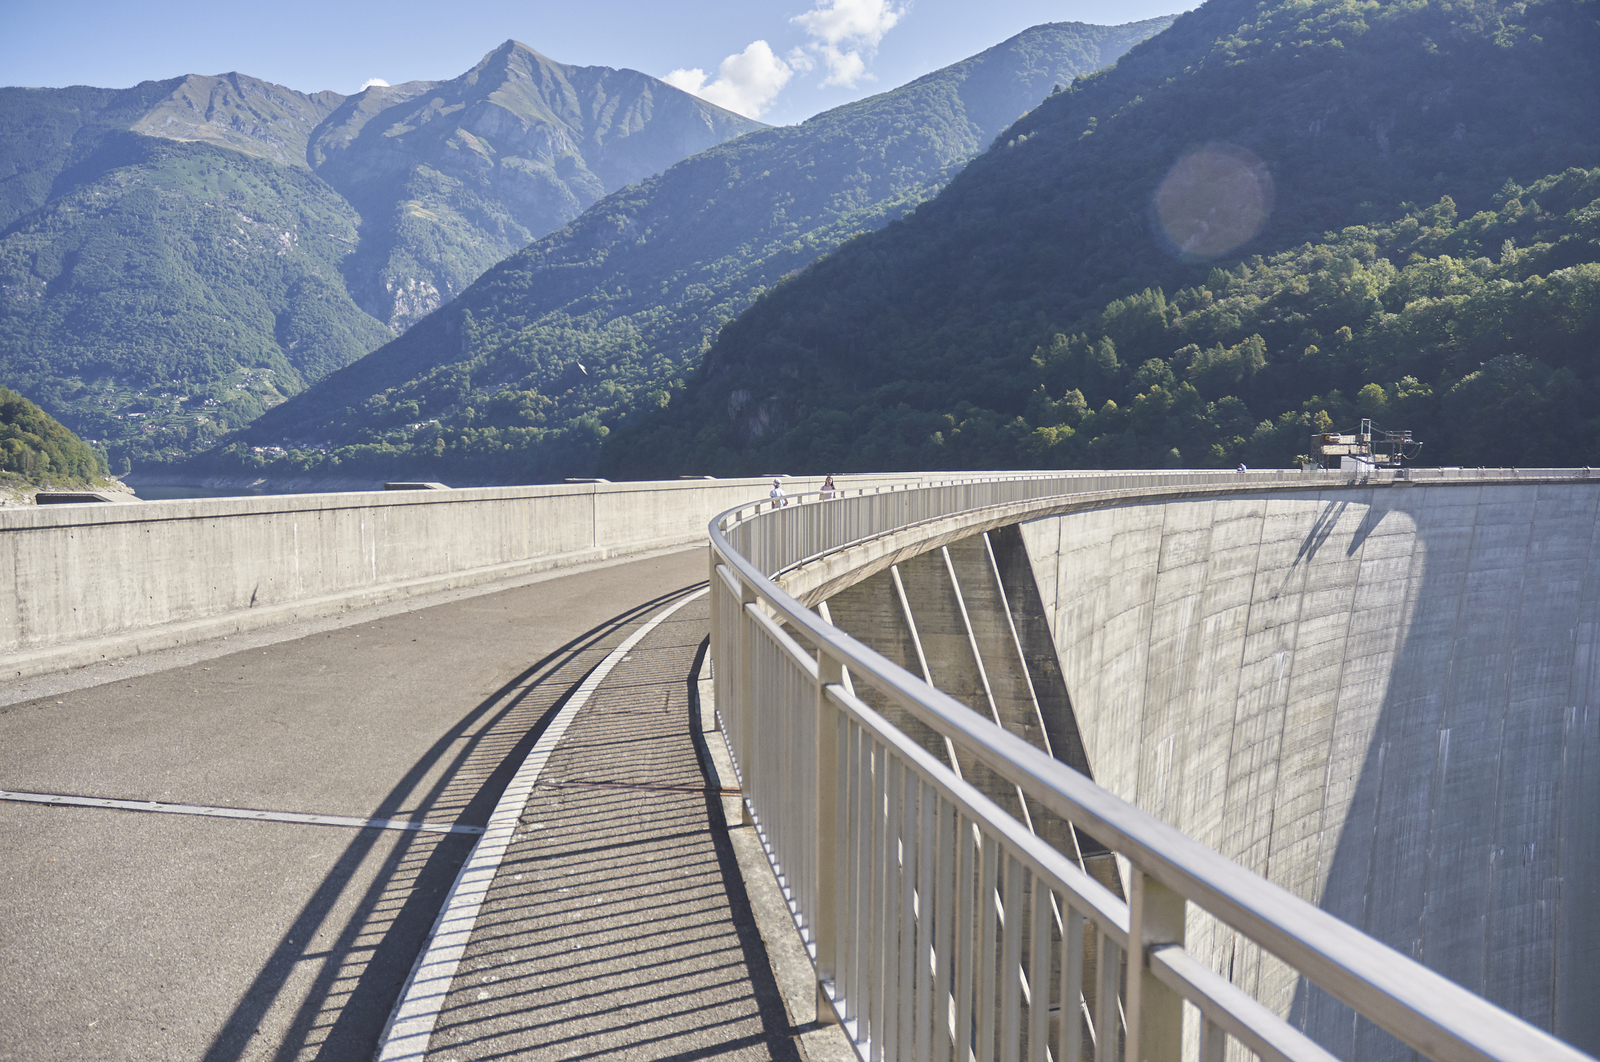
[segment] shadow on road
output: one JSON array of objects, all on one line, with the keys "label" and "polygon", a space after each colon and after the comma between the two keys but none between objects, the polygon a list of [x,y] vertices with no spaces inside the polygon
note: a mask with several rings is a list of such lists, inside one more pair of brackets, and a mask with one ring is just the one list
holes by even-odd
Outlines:
[{"label": "shadow on road", "polygon": [[684,680],[704,642],[704,611],[674,617],[632,651],[572,723],[544,769],[476,922],[472,938],[434,1027],[431,1049],[450,1057],[616,1059],[626,1062],[679,1062],[720,1056],[799,1062],[796,1035],[778,990],[722,818],[721,789],[711,790],[694,742],[698,709]]},{"label": "shadow on road", "polygon": [[[372,1056],[391,1008],[460,868],[475,842],[474,835],[421,833],[361,829],[290,926],[204,1055],[205,1062],[235,1062],[243,1057],[252,1037],[291,979],[305,976],[303,964],[316,964],[313,984],[273,1057],[274,1062],[363,1059]],[[534,663],[461,718],[410,768],[373,812],[373,818],[416,818],[425,812],[430,821],[483,826],[523,758],[581,681],[629,625],[696,588],[699,583],[659,596],[597,624]],[[306,950],[316,933],[350,901],[345,895],[364,863],[375,856],[383,860],[331,947],[318,953]],[[433,776],[430,788],[417,791]]]}]

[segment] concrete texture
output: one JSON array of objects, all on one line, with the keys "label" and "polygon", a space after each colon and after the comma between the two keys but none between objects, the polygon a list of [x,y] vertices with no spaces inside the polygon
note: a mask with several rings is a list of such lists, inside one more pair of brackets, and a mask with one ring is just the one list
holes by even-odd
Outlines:
[{"label": "concrete texture", "polygon": [[[1590,1052],[1600,1051],[1600,925],[1590,916],[1600,875],[1600,839],[1591,820],[1600,800],[1600,487],[1577,484],[1397,487],[1139,504],[1051,517],[1020,525],[1095,781],[1214,848],[1489,999]],[[1220,925],[1191,916],[1189,948],[1344,1058],[1403,1058],[1410,1053]]]},{"label": "concrete texture", "polygon": [[[8,1060],[338,1060],[367,1058],[473,837],[0,803],[0,1058]],[[367,621],[0,708],[0,787],[11,790],[481,825],[521,756],[561,698],[664,597],[704,579],[704,552],[692,550]]]},{"label": "concrete texture", "polygon": [[[1088,767],[1021,537],[1013,527],[956,541],[909,558],[836,593],[825,603],[830,621],[881,654],[1016,735],[1086,774]],[[1103,845],[1074,831],[1065,820],[1032,801],[1024,814],[1022,795],[983,764],[960,759],[942,736],[870,687],[865,685],[856,691],[874,708],[947,765],[954,762],[963,777],[1061,851],[1078,858],[1084,868],[1116,892],[1121,888]]]},{"label": "concrete texture", "polygon": [[[0,509],[0,676],[23,677],[432,592],[702,541],[708,520],[726,508],[766,498],[767,480],[696,481],[626,484],[590,484],[160,501],[137,504],[22,507]],[[925,475],[839,477],[843,488],[905,483]],[[820,479],[786,480],[790,495],[817,488]]]}]

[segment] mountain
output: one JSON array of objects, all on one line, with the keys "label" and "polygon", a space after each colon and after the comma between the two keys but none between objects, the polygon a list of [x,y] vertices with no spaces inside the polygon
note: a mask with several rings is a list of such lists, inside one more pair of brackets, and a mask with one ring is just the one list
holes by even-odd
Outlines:
[{"label": "mountain", "polygon": [[351,290],[363,308],[399,332],[455,296],[490,266],[575,217],[604,195],[641,180],[698,151],[766,126],[705,102],[636,71],[561,65],[514,41],[507,41],[460,78],[439,84],[419,82],[372,88],[346,100],[309,140],[307,156],[314,170],[356,207],[364,222],[362,239],[348,266]]},{"label": "mountain", "polygon": [[389,330],[357,307],[344,288],[340,265],[358,237],[360,218],[328,185],[303,168],[287,167],[224,148],[110,131],[55,181],[52,197],[0,234],[0,378],[37,401],[86,438],[104,441],[118,472],[139,461],[201,445],[384,342]]},{"label": "mountain", "polygon": [[130,89],[0,89],[0,379],[38,401],[81,434],[104,443],[117,469],[182,457],[205,446],[331,371],[370,352],[518,247],[575,217],[590,202],[710,145],[761,126],[636,72],[560,65],[515,42],[507,42],[457,80],[370,88],[356,95],[307,94],[238,74],[147,82]]},{"label": "mountain", "polygon": [[[1586,170],[1600,164],[1600,8],[1584,0],[1359,3],[1342,0],[1211,0],[1101,73],[1078,81],[1021,119],[931,201],[898,223],[850,244],[775,289],[721,333],[688,393],[660,414],[607,441],[601,475],[1044,465],[1287,463],[1304,452],[1318,411],[1344,431],[1368,383],[1416,416],[1424,388],[1435,425],[1478,395],[1511,409],[1545,409],[1534,399],[1562,362],[1588,388],[1596,381],[1589,272],[1596,259]],[[1529,441],[1549,426],[1507,421],[1492,452],[1551,453]],[[1594,437],[1581,417],[1556,448],[1566,465],[1595,460]],[[1509,293],[1535,298],[1572,299],[1547,329]],[[1452,464],[1487,450],[1457,442],[1428,450],[1429,459]],[[1457,306],[1485,316],[1473,323],[1446,320]],[[1523,239],[1544,248],[1522,257]]]},{"label": "mountain", "polygon": [[311,138],[346,97],[328,91],[309,95],[238,73],[231,73],[213,77],[192,75],[179,79],[165,96],[148,108],[129,128],[134,133],[175,141],[208,143],[272,161],[281,165],[308,168],[307,155]]},{"label": "mountain", "polygon": [[574,222],[527,247],[485,274],[465,294],[388,345],[277,408],[197,466],[213,474],[285,476],[362,472],[370,477],[420,476],[454,482],[533,481],[588,473],[608,428],[634,413],[670,403],[716,331],[767,288],[858,234],[879,228],[929,197],[1002,129],[1058,87],[1109,62],[1171,21],[1158,19],[1119,27],[1056,24],[1036,27],[977,55],[886,93],[829,111],[797,126],[760,130],[710,149],[597,203]]}]

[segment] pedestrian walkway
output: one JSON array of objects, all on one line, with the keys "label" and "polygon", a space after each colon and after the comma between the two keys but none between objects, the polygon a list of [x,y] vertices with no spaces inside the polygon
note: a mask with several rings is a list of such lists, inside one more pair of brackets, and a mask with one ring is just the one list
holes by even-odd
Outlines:
[{"label": "pedestrian walkway", "polygon": [[407,1054],[445,1062],[484,1058],[799,1059],[801,1054],[771,971],[722,822],[721,787],[710,787],[698,751],[689,680],[707,631],[707,606],[703,596],[672,615],[622,658],[575,716],[534,783],[434,1026],[426,1054]]},{"label": "pedestrian walkway", "polygon": [[[88,1058],[222,1062],[339,1062],[372,1059],[430,925],[516,769],[598,664],[653,616],[691,592],[705,555],[692,551],[366,617],[334,628],[216,646],[166,667],[146,660],[117,682],[91,679],[0,703],[0,790],[67,797],[59,806],[0,798],[0,911],[0,1060],[34,1062]],[[804,993],[780,994],[766,943],[799,948],[747,829],[728,828],[721,782],[708,783],[689,685],[708,625],[703,597],[662,622],[610,671],[570,722],[537,778],[417,1059],[822,1058]],[[767,875],[750,886],[767,906],[753,911],[738,861]]]}]

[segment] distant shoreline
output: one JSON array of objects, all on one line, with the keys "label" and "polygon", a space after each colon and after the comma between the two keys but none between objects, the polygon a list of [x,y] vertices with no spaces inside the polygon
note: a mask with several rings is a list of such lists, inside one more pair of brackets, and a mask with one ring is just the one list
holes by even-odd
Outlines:
[{"label": "distant shoreline", "polygon": [[[383,482],[362,478],[245,476],[210,475],[134,471],[120,478],[141,498],[207,497],[249,495],[326,493],[383,490]],[[176,492],[194,491],[193,495]]]},{"label": "distant shoreline", "polygon": [[[196,472],[146,470],[131,472],[119,478],[136,496],[148,500],[193,497],[213,497],[382,491],[386,481],[428,481],[432,476],[425,474],[410,476],[397,475],[382,479],[355,477],[244,475],[209,474]],[[525,485],[500,482],[453,482],[446,485],[453,487],[471,487]]]}]

